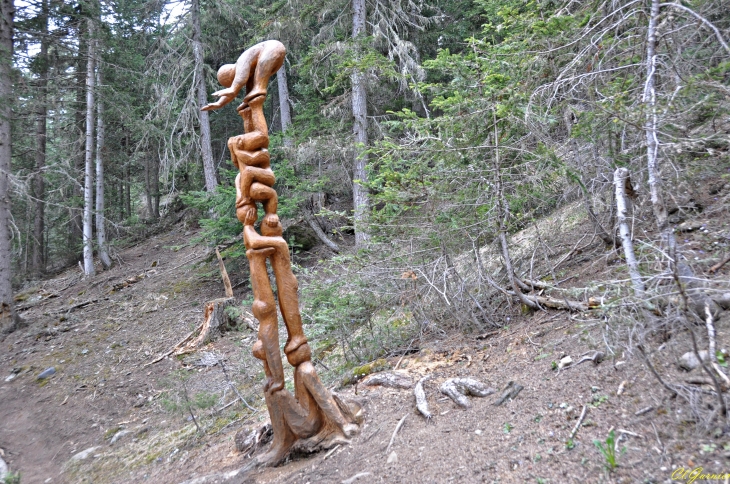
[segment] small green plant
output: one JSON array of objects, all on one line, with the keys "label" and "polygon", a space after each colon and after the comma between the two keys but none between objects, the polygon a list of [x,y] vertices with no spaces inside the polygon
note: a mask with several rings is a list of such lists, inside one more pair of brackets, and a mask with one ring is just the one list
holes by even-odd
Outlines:
[{"label": "small green plant", "polygon": [[717,361],[720,366],[727,367],[728,365],[726,352],[723,350],[718,350],[716,353]]},{"label": "small green plant", "polygon": [[541,461],[542,460],[542,456],[538,453],[539,454],[535,454],[535,456],[533,458],[533,462],[535,462],[536,463]]},{"label": "small green plant", "polygon": [[510,433],[514,427],[511,423],[507,422],[503,424],[503,432],[506,434]]},{"label": "small green plant", "polygon": [[701,453],[710,453],[714,452],[717,448],[716,444],[702,444],[701,447]]},{"label": "small green plant", "polygon": [[[612,472],[618,465],[617,461],[615,432],[611,430],[605,442],[601,442],[600,440],[594,440],[594,445],[597,447],[604,458],[605,462],[604,464],[608,470]],[[623,447],[621,453],[625,452],[627,448]]]},{"label": "small green plant", "polygon": [[565,442],[565,446],[567,450],[571,450],[575,448],[575,443],[573,439],[569,439]]},{"label": "small green plant", "polygon": [[599,407],[602,404],[608,402],[608,396],[602,395],[601,396],[597,395],[593,395],[591,405],[595,408]]},{"label": "small green plant", "polygon": [[21,480],[20,481],[21,476],[19,472],[15,472],[9,471],[5,476],[4,480],[4,484],[20,484]]},{"label": "small green plant", "polygon": [[537,414],[534,418],[534,422],[538,423],[542,421],[543,415],[541,414]]},{"label": "small green plant", "polygon": [[558,363],[556,361],[552,361],[551,364],[551,369],[553,370],[557,370],[558,368]]},{"label": "small green plant", "polygon": [[201,409],[206,409],[211,407],[215,405],[218,400],[218,395],[211,393],[200,392],[202,393],[197,393],[194,397],[194,402],[195,406]]}]

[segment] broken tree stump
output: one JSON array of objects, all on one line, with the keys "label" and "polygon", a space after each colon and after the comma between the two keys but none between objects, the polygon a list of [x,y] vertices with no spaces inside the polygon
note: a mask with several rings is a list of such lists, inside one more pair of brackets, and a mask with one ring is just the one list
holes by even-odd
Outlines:
[{"label": "broken tree stump", "polygon": [[176,356],[190,353],[209,342],[216,336],[224,331],[235,327],[236,322],[226,314],[226,308],[235,304],[235,298],[219,298],[205,303],[204,320],[195,330],[191,332],[171,349],[167,352],[159,356],[154,360],[144,365],[145,367],[151,365],[160,361],[166,357],[172,355]]},{"label": "broken tree stump", "polygon": [[194,332],[175,346],[173,353],[175,355],[180,355],[189,353],[211,341],[211,339],[219,334],[223,331],[235,325],[235,322],[231,320],[225,311],[226,307],[233,306],[235,298],[219,298],[205,303],[204,321],[199,327],[199,332],[197,337],[193,338]]}]

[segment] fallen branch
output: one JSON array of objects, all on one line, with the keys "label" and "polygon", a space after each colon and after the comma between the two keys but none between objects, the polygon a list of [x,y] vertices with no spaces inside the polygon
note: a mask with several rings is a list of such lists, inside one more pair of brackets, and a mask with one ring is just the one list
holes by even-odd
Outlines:
[{"label": "fallen branch", "polygon": [[716,272],[721,269],[724,265],[730,262],[730,254],[728,254],[725,258],[716,264],[712,266],[709,270],[710,274]]},{"label": "fallen branch", "polygon": [[[669,391],[674,395],[672,396],[678,396],[679,392],[671,385],[664,381],[658,373],[649,359],[647,354],[645,352],[643,345],[637,345],[637,348],[641,353],[645,363],[657,380]],[[647,411],[651,410],[650,406]]]},{"label": "fallen branch", "polygon": [[144,368],[158,362],[167,357],[173,354],[177,348],[185,344],[191,340],[195,334],[201,330],[204,323],[201,323],[196,329],[192,331],[187,335],[178,343],[171,349],[167,352],[157,357],[156,359],[142,366]]},{"label": "fallen branch", "polygon": [[343,480],[341,484],[352,484],[358,479],[361,477],[365,477],[371,475],[371,472],[360,472],[345,480]]},{"label": "fallen branch", "polygon": [[[692,385],[706,385],[714,387],[714,382],[710,378],[696,377],[686,378],[685,381],[686,383]],[[721,387],[723,391],[727,391],[728,385],[722,383]]]},{"label": "fallen branch", "polygon": [[709,356],[712,366],[721,378],[723,379],[725,387],[730,386],[730,380],[721,368],[718,363],[716,351],[716,348],[714,320],[709,304],[705,305],[706,324],[709,344],[708,343]]},{"label": "fallen branch", "polygon": [[588,406],[584,405],[580,416],[570,435],[569,439],[573,440],[578,431],[586,415]]},{"label": "fallen branch", "polygon": [[246,400],[244,399],[230,379],[226,369],[223,362],[223,358],[218,358],[217,362],[220,366],[224,374],[226,381],[230,387],[244,405],[256,414],[257,410],[250,406]]},{"label": "fallen branch", "polygon": [[649,406],[639,410],[633,415],[638,416],[639,416],[649,412],[653,410],[654,408],[653,406]]},{"label": "fallen branch", "polygon": [[143,273],[138,275],[131,277],[123,281],[112,286],[112,289],[109,291],[110,293],[125,288],[138,282],[144,279],[147,276]]},{"label": "fallen branch", "polygon": [[583,354],[581,359],[570,367],[574,367],[586,361],[592,361],[596,366],[602,361],[605,356],[604,352],[598,351],[590,351]]},{"label": "fallen branch", "polygon": [[[216,332],[221,331],[226,324],[228,317],[225,313],[225,308],[234,303],[234,298],[223,298],[207,302],[205,308],[204,321],[195,330],[191,332],[167,352],[159,356],[154,360],[144,365],[146,367],[158,362],[171,355],[177,356],[193,352],[199,347],[208,342]],[[194,337],[197,332],[198,336]]]},{"label": "fallen branch", "polygon": [[506,386],[502,394],[499,399],[495,401],[493,405],[498,406],[502,405],[506,400],[516,398],[521,391],[524,387],[511,381],[506,385]]},{"label": "fallen branch", "polygon": [[393,445],[396,435],[403,425],[408,415],[407,413],[398,423],[393,433],[389,443],[385,452],[385,454],[388,454],[392,445]]},{"label": "fallen branch", "polygon": [[[524,298],[530,299],[532,304],[536,306],[538,305],[552,309],[563,309],[578,312],[584,312],[591,309],[587,304],[580,302],[554,298],[550,296],[545,296],[527,295],[521,294],[521,299]],[[508,291],[508,294],[512,296],[519,297],[514,291]]]},{"label": "fallen branch", "polygon": [[[56,311],[52,314],[61,313],[65,313],[70,312],[77,309],[83,308],[91,304],[98,302],[102,299],[96,298],[97,299],[92,299],[81,302],[67,308],[63,308]],[[104,300],[108,300],[108,298],[102,298]]]}]

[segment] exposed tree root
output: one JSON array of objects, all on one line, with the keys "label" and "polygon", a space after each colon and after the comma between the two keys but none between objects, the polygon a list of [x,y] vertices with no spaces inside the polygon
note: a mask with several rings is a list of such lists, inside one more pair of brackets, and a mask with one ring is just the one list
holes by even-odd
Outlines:
[{"label": "exposed tree root", "polygon": [[430,411],[428,407],[428,403],[423,386],[424,382],[430,378],[430,375],[420,379],[415,386],[414,390],[414,394],[416,401],[416,406],[419,412],[429,421],[433,416]]},{"label": "exposed tree root", "polygon": [[470,404],[466,396],[470,395],[478,397],[484,397],[491,394],[496,393],[496,390],[488,387],[482,383],[474,379],[468,378],[452,378],[445,381],[440,388],[441,393],[449,397],[456,403],[463,408],[469,408]]}]

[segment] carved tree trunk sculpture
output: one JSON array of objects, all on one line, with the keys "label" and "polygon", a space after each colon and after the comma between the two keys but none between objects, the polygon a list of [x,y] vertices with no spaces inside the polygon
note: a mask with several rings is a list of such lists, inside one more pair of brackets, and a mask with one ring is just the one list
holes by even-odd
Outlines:
[{"label": "carved tree trunk sculpture", "polygon": [[[263,110],[269,78],[282,66],[287,51],[279,41],[265,41],[246,50],[235,64],[226,64],[218,70],[218,81],[227,88],[214,93],[220,100],[201,108],[206,111],[219,108],[231,102],[245,86],[247,94],[237,109],[243,120],[244,134],[229,138],[228,145],[233,162],[240,172],[236,178],[237,196],[236,205],[237,217],[244,227],[243,234],[249,260],[254,300],[252,312],[259,321],[258,339],[253,348],[253,355],[263,361],[266,377],[264,391],[274,433],[273,442],[268,452],[255,458],[257,465],[277,465],[293,450],[313,451],[347,441],[358,429],[357,422],[359,410],[330,393],[320,380],[311,361],[311,351],[303,332],[297,294],[298,283],[291,269],[289,248],[282,236],[282,228],[277,213],[278,198],[273,186],[275,178],[270,166],[268,130]],[[279,348],[277,304],[267,272],[267,259],[275,275],[279,310],[286,326],[288,336],[284,351],[288,361],[294,368],[294,395],[285,388],[283,363]],[[257,203],[261,203],[265,212],[259,235],[254,226],[258,219]]]}]

